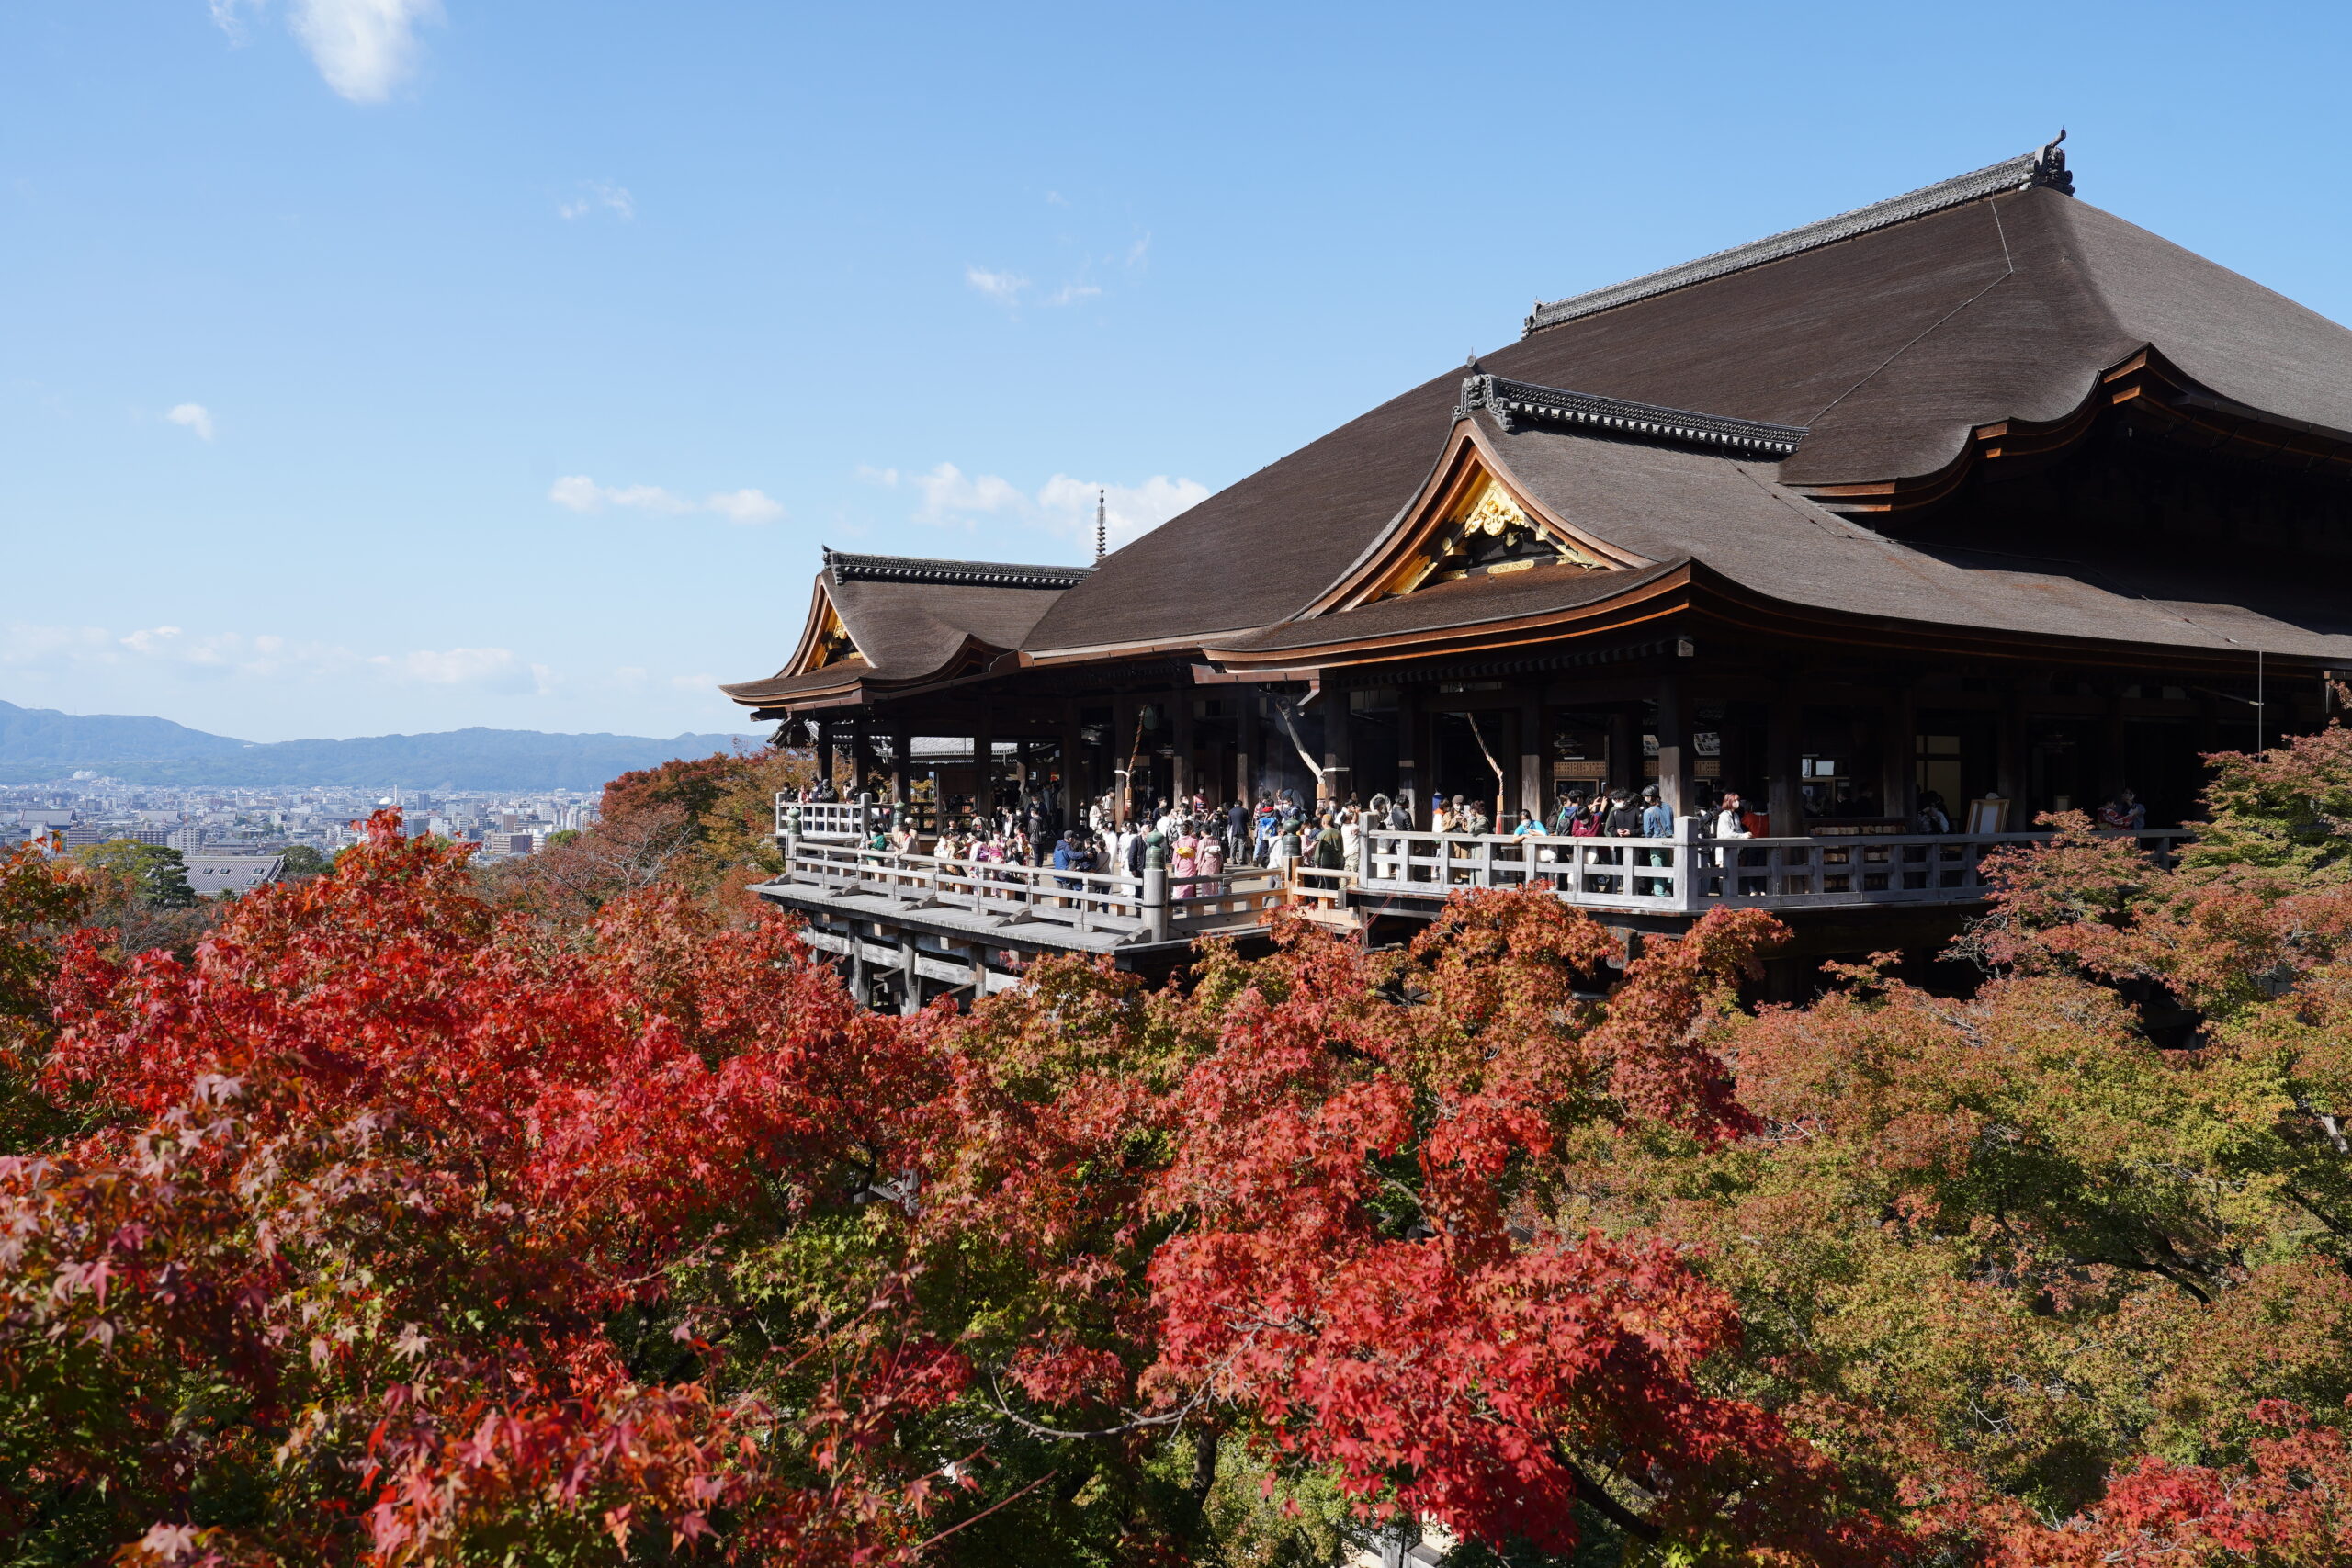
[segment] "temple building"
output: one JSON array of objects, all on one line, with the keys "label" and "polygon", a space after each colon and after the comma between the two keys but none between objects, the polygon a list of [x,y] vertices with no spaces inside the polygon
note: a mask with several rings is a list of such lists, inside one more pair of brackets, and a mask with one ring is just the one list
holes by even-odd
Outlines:
[{"label": "temple building", "polygon": [[[802,725],[873,792],[908,795],[919,739],[957,737],[952,794],[1067,804],[1111,791],[1136,806],[1188,792],[1356,798],[1467,796],[1547,817],[1565,790],[1654,780],[1678,810],[1738,788],[1781,841],[1904,834],[1928,789],[1979,836],[2029,830],[2039,812],[2092,807],[2130,786],[2160,828],[2194,814],[2205,751],[2248,748],[2324,722],[2330,671],[2352,665],[2352,331],[2078,198],[2057,144],[1901,197],[1600,290],[1535,306],[1516,340],[1404,392],[1083,569],[828,554],[798,644],[777,675],[725,688],[757,718]],[[1706,897],[1780,897],[1774,878],[1719,877]],[[1675,890],[1686,910],[1702,897],[1695,872]]]}]

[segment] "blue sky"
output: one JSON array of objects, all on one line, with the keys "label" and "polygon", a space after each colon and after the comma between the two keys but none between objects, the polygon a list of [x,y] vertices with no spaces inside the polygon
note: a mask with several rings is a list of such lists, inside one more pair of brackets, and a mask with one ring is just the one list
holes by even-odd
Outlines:
[{"label": "blue sky", "polygon": [[[820,547],[1015,559],[1082,560],[1097,484],[1130,535],[1408,385],[1513,337],[1527,307],[1995,162],[2066,128],[2080,195],[2343,320],[2352,317],[2344,6],[2064,6],[2017,11],[1898,6],[942,7],[441,0],[12,0],[0,17],[0,558],[8,574],[0,699],[79,712],[150,712],[254,739],[489,726],[664,734],[740,728],[712,682],[773,671],[797,635]],[[1203,574],[1248,573],[1250,560],[1203,558]]]}]

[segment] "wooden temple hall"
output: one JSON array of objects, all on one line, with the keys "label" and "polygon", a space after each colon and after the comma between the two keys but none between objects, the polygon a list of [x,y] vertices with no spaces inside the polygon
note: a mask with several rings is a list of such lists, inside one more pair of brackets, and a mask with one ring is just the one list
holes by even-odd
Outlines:
[{"label": "wooden temple hall", "polygon": [[[1181,793],[1411,799],[1416,834],[1375,836],[1345,903],[1394,915],[1430,908],[1453,886],[1540,880],[1576,900],[1670,923],[1727,898],[1793,909],[1972,902],[1976,851],[2053,809],[2089,809],[2132,788],[2158,830],[2194,814],[2206,751],[2249,747],[2324,722],[2328,671],[2352,667],[2352,331],[2078,198],[2056,143],[1917,191],[1620,284],[1536,306],[1515,341],[1409,389],[1084,569],[828,554],[797,647],[777,675],[726,688],[759,719],[806,722],[845,794],[1037,801],[1054,814],[1110,791],[1132,812]],[[1582,845],[1429,842],[1430,801],[1456,795],[1548,817],[1566,790],[1650,782],[1685,816],[1733,787],[1767,820],[1747,847],[1706,846],[1688,823],[1652,875]],[[815,828],[829,867],[788,872],[771,894],[820,917],[867,893]],[[1946,803],[1956,834],[1931,843],[1915,817],[1924,791]],[[1136,948],[1182,937],[1181,916],[1117,940]]]}]

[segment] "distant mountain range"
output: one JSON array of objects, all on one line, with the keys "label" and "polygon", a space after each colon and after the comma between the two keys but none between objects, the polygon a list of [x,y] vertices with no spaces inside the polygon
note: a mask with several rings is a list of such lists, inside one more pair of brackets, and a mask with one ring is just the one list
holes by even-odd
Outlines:
[{"label": "distant mountain range", "polygon": [[49,783],[84,770],[137,784],[480,790],[565,789],[593,792],[618,773],[743,746],[757,750],[766,737],[686,733],[667,739],[607,734],[560,734],[475,728],[438,733],[254,743],[204,732],[154,716],[77,716],[0,702],[0,784]]}]

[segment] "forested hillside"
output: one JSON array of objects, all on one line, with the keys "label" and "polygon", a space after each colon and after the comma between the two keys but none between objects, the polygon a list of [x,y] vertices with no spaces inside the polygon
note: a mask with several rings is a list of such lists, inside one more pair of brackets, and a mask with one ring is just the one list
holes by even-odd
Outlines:
[{"label": "forested hillside", "polygon": [[562,734],[477,728],[427,734],[252,743],[196,730],[159,718],[121,716],[76,716],[0,702],[0,783],[40,783],[85,770],[136,784],[386,787],[480,790],[566,789],[590,792],[618,773],[741,746],[756,750],[761,737],[684,733],[668,739],[605,734]]},{"label": "forested hillside", "polygon": [[1761,911],[1724,911],[1629,961],[1604,929],[1539,893],[1465,895],[1408,950],[1372,953],[1300,921],[1256,960],[1219,948],[1163,990],[1075,959],[1040,962],[1023,989],[908,1018],[863,1012],[785,921],[741,896],[772,858],[766,805],[794,758],[712,758],[616,781],[592,833],[493,872],[385,819],[328,874],[246,898],[208,932],[143,938],[130,884],[22,853],[0,870],[0,1524],[16,1563],[240,1564],[267,1562],[1330,1563],[1401,1529],[1452,1533],[1455,1564],[2314,1567],[2352,1558],[2352,735],[2337,729],[2221,765],[2207,836],[2176,870],[2064,817],[2056,841],[2010,852],[1995,906],[1964,945],[1982,979],[1966,996],[1922,992],[1871,964],[1832,972],[1808,1006],[1758,1009],[1743,994],[1781,930]]}]

